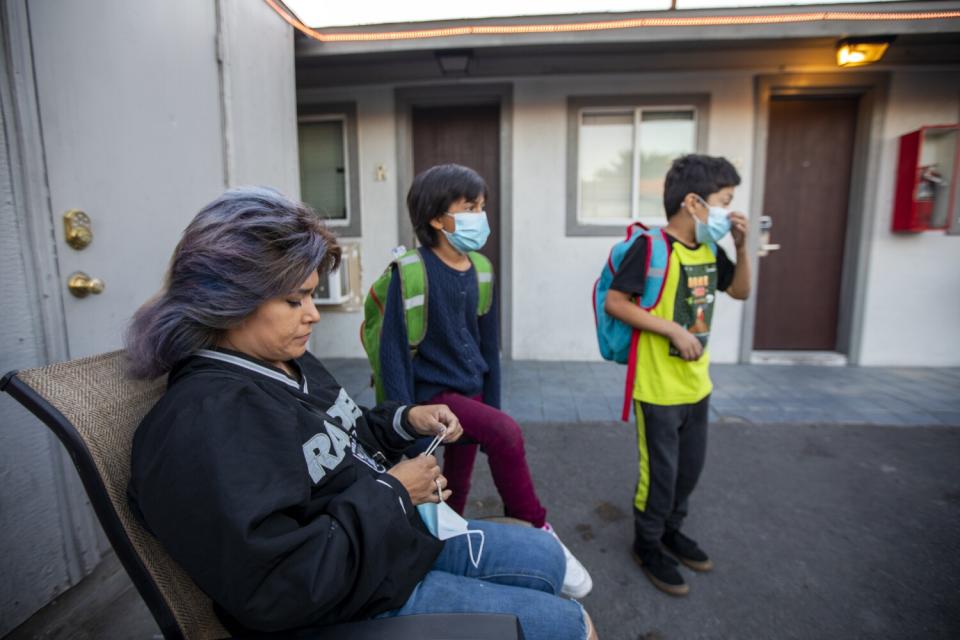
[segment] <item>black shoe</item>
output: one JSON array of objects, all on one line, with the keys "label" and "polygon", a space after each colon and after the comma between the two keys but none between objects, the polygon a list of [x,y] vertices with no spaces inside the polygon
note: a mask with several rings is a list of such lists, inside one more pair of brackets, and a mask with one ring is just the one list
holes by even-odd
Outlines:
[{"label": "black shoe", "polygon": [[688,594],[689,589],[678,569],[677,562],[658,549],[641,549],[634,546],[633,555],[643,571],[655,587],[672,596],[684,596]]},{"label": "black shoe", "polygon": [[666,531],[661,540],[663,546],[675,557],[686,566],[698,572],[710,572],[713,568],[713,564],[708,555],[700,549],[696,542],[678,531]]}]

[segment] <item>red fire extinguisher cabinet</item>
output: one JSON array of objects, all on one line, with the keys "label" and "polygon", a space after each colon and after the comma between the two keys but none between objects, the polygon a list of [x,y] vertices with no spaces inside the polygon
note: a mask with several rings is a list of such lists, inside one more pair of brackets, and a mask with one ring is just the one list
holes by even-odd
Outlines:
[{"label": "red fire extinguisher cabinet", "polygon": [[960,216],[960,203],[958,199],[958,178],[960,174],[960,124],[926,126],[901,136],[900,141],[892,226],[893,232],[919,232],[931,230],[947,230]]}]

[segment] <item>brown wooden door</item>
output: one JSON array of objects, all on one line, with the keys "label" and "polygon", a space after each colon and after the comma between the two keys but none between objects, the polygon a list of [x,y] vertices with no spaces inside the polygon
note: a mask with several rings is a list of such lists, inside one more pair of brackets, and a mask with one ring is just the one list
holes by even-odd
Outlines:
[{"label": "brown wooden door", "polygon": [[[413,129],[414,171],[417,174],[437,164],[454,163],[472,168],[485,179],[489,191],[485,208],[491,230],[490,237],[481,252],[492,261],[498,282],[501,276],[500,249],[500,199],[499,189],[500,167],[500,105],[465,106],[414,108],[412,113]],[[500,286],[495,286],[497,300],[500,304]]]},{"label": "brown wooden door", "polygon": [[754,346],[758,350],[836,350],[838,313],[852,159],[858,102],[857,97],[784,97],[771,100],[763,210],[773,221],[771,240],[782,248],[760,259]]}]

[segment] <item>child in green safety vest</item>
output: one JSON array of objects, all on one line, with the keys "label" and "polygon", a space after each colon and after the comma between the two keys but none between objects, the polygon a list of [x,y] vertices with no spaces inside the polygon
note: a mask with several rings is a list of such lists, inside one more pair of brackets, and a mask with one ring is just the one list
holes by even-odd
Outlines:
[{"label": "child in green safety vest", "polygon": [[[423,403],[447,405],[459,419],[465,433],[458,443],[444,449],[443,477],[452,494],[446,503],[458,513],[464,510],[478,446],[487,454],[493,479],[502,498],[506,515],[529,522],[552,534],[545,511],[536,494],[527,461],[520,426],[500,408],[500,366],[497,305],[493,287],[493,271],[488,260],[479,253],[491,233],[484,209],[488,193],[484,179],[473,170],[453,163],[430,168],[415,177],[406,200],[412,225],[421,247],[399,256],[367,296],[362,336],[380,397],[406,404]],[[578,560],[563,546],[568,565],[562,592],[576,598],[585,596],[593,586],[590,575]]]},{"label": "child in green safety vest", "polygon": [[[660,296],[652,307],[643,308],[637,301],[642,298],[647,277],[649,242],[634,242],[622,260],[611,283],[604,305],[606,313],[637,330],[633,392],[639,454],[639,470],[634,499],[634,556],[654,586],[672,595],[684,595],[690,590],[679,571],[676,559],[695,571],[710,571],[714,564],[698,544],[680,531],[688,509],[688,500],[698,480],[705,459],[710,392],[708,342],[717,292],[724,291],[734,299],[745,300],[750,292],[749,260],[746,252],[747,218],[728,209],[741,178],[725,158],[689,154],[674,161],[665,178],[664,196],[667,224],[660,230],[669,250]],[[734,263],[716,243],[731,232],[737,255]],[[665,548],[673,557],[663,554]]]}]

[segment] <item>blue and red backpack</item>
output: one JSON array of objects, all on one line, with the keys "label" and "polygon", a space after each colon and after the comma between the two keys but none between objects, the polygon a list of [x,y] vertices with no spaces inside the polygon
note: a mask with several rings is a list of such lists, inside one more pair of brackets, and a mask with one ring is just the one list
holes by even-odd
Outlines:
[{"label": "blue and red backpack", "polygon": [[604,309],[607,293],[616,273],[628,251],[637,240],[647,242],[647,265],[643,293],[636,303],[643,309],[649,311],[659,303],[669,267],[672,245],[661,228],[650,229],[637,221],[626,228],[626,238],[613,246],[593,290],[593,304],[597,335],[601,356],[607,360],[628,365],[624,393],[624,399],[621,420],[629,420],[636,370],[637,344],[641,332],[608,315]]}]

